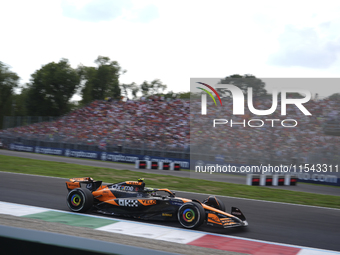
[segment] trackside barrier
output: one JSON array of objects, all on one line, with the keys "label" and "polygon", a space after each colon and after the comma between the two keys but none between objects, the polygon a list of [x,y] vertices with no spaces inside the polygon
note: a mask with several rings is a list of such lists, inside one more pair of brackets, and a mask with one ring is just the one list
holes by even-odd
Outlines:
[{"label": "trackside barrier", "polygon": [[175,163],[173,161],[170,165],[170,170],[180,171],[180,164],[179,163]]},{"label": "trackside barrier", "polygon": [[297,177],[296,176],[287,174],[286,176],[285,174],[285,180],[284,185],[289,185],[293,186],[296,185],[297,181]]},{"label": "trackside barrier", "polygon": [[170,162],[159,162],[159,170],[170,170]]},{"label": "trackside barrier", "polygon": [[180,171],[181,167],[180,163],[168,162],[152,161],[140,160],[136,160],[135,163],[135,168],[139,169],[143,169],[166,170],[171,170]]},{"label": "trackside barrier", "polygon": [[297,184],[297,180],[298,180],[297,176],[288,174],[282,175],[276,174],[272,175],[266,174],[257,175],[251,174],[247,174],[246,184],[248,185],[257,186],[284,186],[282,185],[289,186],[293,186]]},{"label": "trackside barrier", "polygon": [[260,186],[272,186],[273,176],[269,175],[261,175],[260,178]]},{"label": "trackside barrier", "polygon": [[135,164],[135,168],[142,169],[146,169],[147,165],[147,161],[143,160],[136,160]]},{"label": "trackside barrier", "polygon": [[247,185],[258,186],[260,185],[260,175],[258,175],[248,174],[247,177],[247,181],[246,183]]},{"label": "trackside barrier", "polygon": [[272,185],[275,186],[282,186],[284,185],[285,177],[284,175],[273,175],[273,180]]},{"label": "trackside barrier", "polygon": [[136,160],[155,161],[162,162],[160,161],[179,163],[182,169],[190,169],[190,160],[187,159],[153,156],[134,154],[128,154],[115,152],[95,151],[79,150],[64,148],[66,149],[48,147],[34,146],[30,146],[14,143],[10,143],[8,148],[11,150],[43,154],[63,156],[69,157],[82,158],[97,160],[117,162],[136,164]]},{"label": "trackside barrier", "polygon": [[159,168],[159,164],[158,161],[147,161],[147,169],[153,169],[157,170]]}]

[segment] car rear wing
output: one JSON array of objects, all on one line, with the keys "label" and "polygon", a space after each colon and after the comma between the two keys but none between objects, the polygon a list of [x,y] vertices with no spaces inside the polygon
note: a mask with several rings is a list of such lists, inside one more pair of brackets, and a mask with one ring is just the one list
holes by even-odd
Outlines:
[{"label": "car rear wing", "polygon": [[69,191],[76,188],[81,188],[81,184],[84,183],[86,184],[86,188],[90,190],[90,191],[94,191],[98,189],[102,184],[102,181],[96,181],[92,179],[94,178],[88,177],[83,177],[79,178],[72,178],[68,180],[70,181],[66,181],[66,186],[68,190]]}]

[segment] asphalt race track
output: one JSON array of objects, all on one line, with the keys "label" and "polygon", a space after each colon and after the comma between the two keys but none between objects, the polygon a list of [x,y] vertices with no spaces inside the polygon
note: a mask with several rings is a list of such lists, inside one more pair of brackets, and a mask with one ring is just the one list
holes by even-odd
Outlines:
[{"label": "asphalt race track", "polygon": [[[325,249],[331,250],[340,251],[339,233],[340,227],[340,210],[324,208],[277,203],[225,197],[220,197],[228,209],[232,206],[239,207],[246,216],[249,223],[249,227],[242,229],[221,229],[203,226],[198,230],[215,233],[237,236],[261,240]],[[0,201],[16,203],[68,211],[65,199],[67,192],[65,184],[65,179],[8,173],[0,172]],[[201,201],[209,195],[181,192],[176,192],[177,196],[197,199]],[[180,227],[179,223],[173,222],[163,223],[153,222],[151,223]]]},{"label": "asphalt race track", "polygon": [[[192,178],[223,182],[230,183],[242,184],[246,184],[246,176],[238,174],[210,174],[194,173],[187,171],[165,171],[159,170],[137,169],[131,164],[125,164],[113,162],[106,161],[92,160],[88,160],[71,157],[65,157],[46,155],[34,153],[20,152],[16,151],[4,150],[0,150],[0,155],[14,156],[32,159],[60,162],[68,163],[91,166],[99,167],[112,168],[120,170],[125,170],[123,169],[139,172],[141,173],[141,177],[143,177],[142,173],[152,173]],[[340,196],[340,189],[336,187],[327,186],[323,185],[311,185],[303,183],[299,183],[298,185],[294,186],[268,186],[269,188],[278,189],[282,189],[296,191],[315,193],[329,195],[335,195]],[[1,170],[1,164],[0,166],[0,172]]]}]

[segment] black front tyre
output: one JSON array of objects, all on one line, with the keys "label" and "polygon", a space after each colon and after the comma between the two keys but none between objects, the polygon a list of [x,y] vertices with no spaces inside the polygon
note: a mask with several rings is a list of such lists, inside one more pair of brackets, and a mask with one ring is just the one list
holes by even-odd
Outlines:
[{"label": "black front tyre", "polygon": [[93,204],[93,197],[92,193],[88,189],[78,188],[70,191],[67,196],[67,204],[70,209],[75,212],[85,212],[91,208]]},{"label": "black front tyre", "polygon": [[205,220],[206,216],[205,210],[203,208],[200,203],[194,202],[187,202],[180,207],[177,214],[179,223],[184,227],[186,228],[193,229],[197,228],[203,224]]},{"label": "black front tyre", "polygon": [[218,209],[225,212],[226,211],[224,203],[218,198],[216,198],[216,200],[218,204],[217,210]]},{"label": "black front tyre", "polygon": [[210,196],[202,202],[204,203],[202,204],[205,204],[212,207],[225,212],[225,206],[223,202],[218,198],[214,196]]}]

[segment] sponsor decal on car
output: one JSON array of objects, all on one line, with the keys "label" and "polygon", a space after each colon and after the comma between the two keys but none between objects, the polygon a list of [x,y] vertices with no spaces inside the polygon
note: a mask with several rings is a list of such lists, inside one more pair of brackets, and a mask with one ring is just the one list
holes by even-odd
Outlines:
[{"label": "sponsor decal on car", "polygon": [[138,200],[138,201],[145,206],[154,205],[156,204],[156,200],[152,199],[154,200],[146,199],[142,199]]},{"label": "sponsor decal on car", "polygon": [[138,200],[130,199],[118,199],[118,202],[119,206],[132,207],[138,207]]},{"label": "sponsor decal on car", "polygon": [[130,186],[120,185],[115,184],[113,185],[109,188],[115,189],[129,191],[134,191],[134,187],[132,186]]},{"label": "sponsor decal on car", "polygon": [[76,183],[67,182],[67,187],[70,189],[79,188],[80,187],[80,183],[76,182]]},{"label": "sponsor decal on car", "polygon": [[162,213],[162,216],[171,217],[172,217],[172,214],[166,213]]},{"label": "sponsor decal on car", "polygon": [[176,201],[170,201],[171,206],[172,205],[181,206],[183,203],[183,201],[178,200]]},{"label": "sponsor decal on car", "polygon": [[133,181],[129,181],[127,182],[126,183],[126,184],[131,185],[140,185],[141,183]]}]

